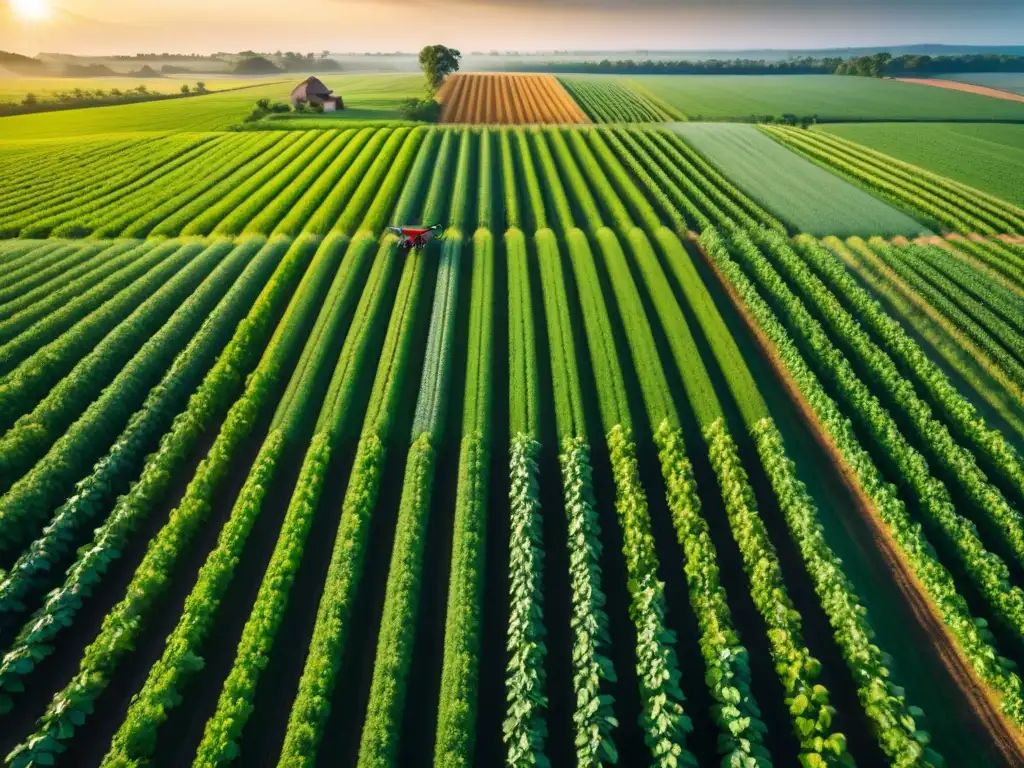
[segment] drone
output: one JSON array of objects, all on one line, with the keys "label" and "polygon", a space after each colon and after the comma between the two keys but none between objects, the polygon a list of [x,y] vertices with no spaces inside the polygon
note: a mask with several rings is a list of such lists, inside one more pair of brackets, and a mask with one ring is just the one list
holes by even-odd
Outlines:
[{"label": "drone", "polygon": [[387,231],[400,236],[399,248],[403,250],[416,249],[422,249],[430,242],[436,239],[440,239],[443,231],[442,225],[437,224],[426,227],[414,227],[406,226],[388,227]]}]

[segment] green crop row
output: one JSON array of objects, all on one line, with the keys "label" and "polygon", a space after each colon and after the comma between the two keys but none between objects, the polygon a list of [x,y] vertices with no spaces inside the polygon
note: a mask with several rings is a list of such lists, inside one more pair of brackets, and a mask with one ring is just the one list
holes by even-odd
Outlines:
[{"label": "green crop row", "polygon": [[506,718],[503,724],[503,736],[507,751],[505,763],[509,768],[547,768],[550,763],[544,752],[547,735],[546,715],[547,703],[545,661],[547,655],[543,609],[543,563],[544,555],[536,460],[540,450],[539,444],[528,435],[518,434],[512,441],[510,452],[510,493],[509,526],[510,530],[509,591],[510,598],[506,648],[509,654],[506,681]]},{"label": "green crop row", "polygon": [[[312,438],[272,554],[215,711],[207,724],[194,764],[215,766],[233,760],[238,754],[238,742],[253,708],[253,700],[264,664],[262,660],[269,658],[282,622],[323,489],[336,439],[356,412],[353,407],[354,380],[361,376],[362,363],[372,354],[379,319],[387,314],[388,283],[393,270],[385,259],[380,264],[381,279],[368,281],[332,376],[329,391],[338,395],[324,399],[316,434]],[[318,379],[325,350],[335,347],[331,337],[336,337],[366,262],[371,259],[375,242],[367,235],[351,243],[344,268],[335,279],[321,318],[326,318],[321,335],[314,334],[307,345],[312,354],[290,398],[287,393],[280,406],[276,422],[293,431],[292,419],[301,413],[309,398],[307,389]]]},{"label": "green crop row", "polygon": [[93,237],[110,236],[145,237],[152,233],[157,235],[177,232],[192,218],[257,170],[260,164],[268,162],[283,148],[291,144],[287,136],[270,136],[267,140],[254,142],[245,146],[244,151],[228,153],[229,161],[215,168],[205,169],[201,179],[193,178],[192,183],[167,199],[157,198],[147,212],[137,212],[122,227],[118,228],[119,221],[113,220],[102,225],[93,233]]},{"label": "green crop row", "polygon": [[[944,316],[947,321],[965,334],[979,347],[998,369],[1018,387],[1024,388],[1024,364],[1013,354],[980,323],[976,321],[972,315],[926,280],[909,265],[898,247],[891,246],[881,240],[871,239],[868,244],[873,255],[922,297],[937,312]],[[1024,343],[1016,334],[1016,347]],[[851,243],[856,248],[862,244],[854,239]]]},{"label": "green crop row", "polygon": [[[425,255],[411,255],[406,261],[378,364],[374,384],[342,506],[341,517],[309,647],[297,693],[292,705],[279,763],[283,767],[313,765],[329,712],[342,656],[351,630],[351,610],[362,578],[371,521],[383,473],[387,443],[392,437],[395,405],[404,392],[411,348],[415,337],[415,322],[424,287]],[[395,242],[388,240],[383,243],[377,259],[395,260]]]},{"label": "green crop row", "polygon": [[[332,231],[350,233],[354,231],[375,201],[384,192],[387,196],[398,190],[388,186],[387,178],[392,177],[396,166],[396,156],[400,156],[400,149],[409,142],[410,133],[408,128],[402,127],[391,133],[371,165],[361,177],[358,186],[348,201],[343,211],[331,227]],[[404,163],[408,161],[409,153],[402,155]],[[378,211],[377,216],[382,217]]]},{"label": "green crop row", "polygon": [[926,250],[915,250],[912,255],[912,261],[926,261],[923,257],[927,256],[926,265],[959,288],[968,292],[973,300],[991,308],[993,315],[998,317],[1001,322],[1008,323],[1019,333],[1024,333],[1024,319],[1021,312],[1024,307],[1024,298],[1012,282],[1008,284],[1002,279],[993,277],[989,270],[977,268],[975,264],[943,248],[931,247]]},{"label": "green crop row", "polygon": [[895,272],[860,238],[850,238],[847,243],[831,238],[828,245],[850,271],[871,288],[873,294],[884,298],[910,327],[922,336],[949,363],[957,367],[962,375],[989,404],[1010,424],[1016,424],[1018,433],[1024,434],[1024,422],[1018,418],[1019,404],[1024,406],[1024,389],[1008,376],[998,364],[957,325],[931,305]]},{"label": "green crop row", "polygon": [[907,179],[894,170],[894,160],[872,162],[856,144],[829,139],[818,139],[822,134],[773,127],[765,128],[771,135],[815,162],[839,171],[900,206],[918,210],[952,230],[963,233],[979,232],[991,234],[1007,231],[1018,231],[1001,220],[972,209],[969,201],[957,193],[952,201],[927,182]]},{"label": "green crop row", "polygon": [[[0,428],[8,427],[3,476],[13,478],[31,466],[40,449],[45,449],[131,357],[150,335],[156,331],[184,299],[206,276],[231,244],[219,244],[206,249],[199,243],[181,244],[167,244],[171,254],[153,270],[129,286],[86,318],[23,360],[0,384]],[[15,543],[1,535],[6,540],[0,548],[12,548]],[[7,491],[6,482],[0,481],[0,490]],[[45,321],[35,328],[42,330]]]},{"label": "green crop row", "polygon": [[509,365],[510,431],[514,434],[538,434],[539,387],[535,358],[536,331],[534,326],[533,305],[529,275],[529,261],[526,239],[519,229],[509,229],[504,236],[508,277]]},{"label": "green crop row", "polygon": [[37,292],[38,288],[47,284],[55,278],[62,278],[61,282],[69,281],[93,267],[103,259],[94,258],[104,250],[103,245],[86,243],[68,243],[67,245],[54,251],[45,258],[33,259],[25,268],[24,273],[19,270],[5,277],[4,285],[0,290],[0,310],[7,316],[10,312],[9,306],[16,301]]},{"label": "green crop row", "polygon": [[640,94],[621,85],[617,81],[605,79],[599,81],[580,78],[563,77],[558,79],[591,120],[597,123],[629,123],[662,122],[670,118]]},{"label": "green crop row", "polygon": [[[21,418],[0,441],[0,472],[4,477],[19,478],[0,499],[0,520],[32,529],[67,496],[76,478],[98,458],[97,454],[112,440],[229,289],[261,242],[234,248],[227,242],[212,246],[139,308],[124,326],[114,330],[57,385],[31,413]],[[160,325],[169,312],[164,305],[178,306],[164,325]]]},{"label": "green crop row", "polygon": [[[781,323],[733,258],[717,232],[712,229],[701,235],[701,246],[746,306],[751,316],[770,343],[868,497],[930,598],[932,604],[958,642],[962,651],[978,677],[1001,694],[1000,707],[1010,720],[1019,724],[1024,722],[1024,704],[1021,681],[1009,668],[1012,663],[998,656],[992,645],[992,637],[982,620],[973,618],[963,597],[957,592],[952,577],[936,558],[935,552],[896,494],[895,488],[885,482],[870,456],[861,446],[854,433],[852,424],[827,394]],[[737,249],[754,249],[748,240],[748,245],[737,245]],[[838,365],[847,365],[844,359]]]},{"label": "green crop row", "polygon": [[460,452],[447,613],[434,765],[470,767],[474,762],[475,722],[481,644],[484,583],[483,573],[487,524],[487,492],[489,475],[492,365],[494,247],[491,232],[480,228],[474,236],[467,368],[463,412],[463,435]]},{"label": "green crop row", "polygon": [[[250,256],[253,248],[259,248],[228,293],[177,357],[161,381],[148,393],[142,406],[133,416],[105,455],[94,466],[91,473],[75,485],[75,493],[59,507],[44,531],[19,558],[0,585],[0,614],[24,610],[22,603],[35,585],[48,580],[80,540],[80,536],[92,525],[120,491],[127,490],[128,479],[141,469],[145,457],[158,443],[216,358],[230,341],[237,325],[252,305],[288,245],[279,239],[260,248],[261,239],[254,239],[239,248]],[[82,456],[70,456],[55,463],[54,474],[66,472],[65,466],[79,466]],[[62,438],[58,446],[67,445],[69,451],[75,449],[74,433],[69,433],[67,442]],[[91,422],[83,421],[83,429]]]},{"label": "green crop row", "polygon": [[111,270],[110,263],[116,259],[117,255],[138,246],[140,242],[120,240],[111,244],[83,245],[80,252],[92,254],[87,260],[73,267],[61,265],[62,269],[53,277],[29,290],[19,291],[17,296],[0,305],[0,324],[28,309],[33,309],[32,314],[38,317],[45,313],[47,304],[57,305],[58,297],[66,291],[68,286],[77,285],[79,280],[88,275],[100,275]]},{"label": "green crop row", "polygon": [[775,668],[786,694],[786,703],[801,750],[800,761],[808,765],[848,765],[850,760],[847,754],[845,736],[832,727],[834,711],[827,688],[815,682],[821,671],[821,663],[811,655],[802,640],[801,619],[789,597],[782,575],[779,560],[758,512],[755,498],[733,441],[720,418],[703,429],[712,465],[718,477],[731,529],[743,559],[753,601],[768,628],[767,634]]},{"label": "green crop row", "polygon": [[725,591],[720,582],[716,551],[707,522],[703,518],[692,467],[686,453],[681,429],[671,429],[667,421],[659,425],[655,437],[667,490],[667,499],[677,537],[685,555],[684,569],[686,574],[691,608],[695,613],[700,631],[700,647],[706,668],[705,679],[714,701],[712,715],[719,730],[718,749],[725,765],[747,765],[753,768],[769,768],[772,759],[763,743],[763,734],[768,730],[760,718],[760,710],[752,692],[748,654],[733,624]]},{"label": "green crop row", "polygon": [[937,266],[947,257],[944,249],[930,246],[909,246],[896,252],[904,265],[911,270],[923,281],[941,294],[991,336],[1004,348],[1013,354],[1018,361],[1024,361],[1024,341],[1020,327],[1020,307],[1010,311],[1008,320],[992,308],[998,308],[998,297],[992,289],[978,291],[985,297],[979,300],[948,276]]},{"label": "green crop row", "polygon": [[751,271],[782,313],[793,336],[803,339],[814,360],[833,383],[859,424],[863,426],[898,473],[903,484],[913,496],[920,511],[951,548],[968,578],[973,582],[1001,622],[1016,635],[1024,636],[1024,591],[1011,583],[1006,565],[997,555],[986,550],[972,522],[958,512],[946,488],[931,472],[925,459],[910,443],[867,385],[858,378],[846,356],[835,347],[819,323],[808,311],[751,240],[743,236],[737,236],[736,254]]},{"label": "green crop row", "polygon": [[[331,265],[330,257],[316,260],[305,276],[258,365],[246,383],[245,393],[231,408],[212,447],[199,466],[182,500],[151,543],[126,592],[126,597],[107,614],[98,635],[86,649],[76,675],[54,698],[39,722],[37,733],[21,743],[9,757],[14,768],[50,761],[67,749],[66,743],[92,712],[95,700],[108,685],[110,677],[125,654],[131,650],[148,617],[173,579],[174,567],[212,511],[211,495],[223,480],[240,443],[250,435],[256,417],[276,394],[282,374],[307,328],[321,297],[325,268]],[[52,652],[52,646],[44,646],[35,638],[41,633],[50,639],[80,606],[77,586],[96,582],[95,570],[104,570],[112,555],[109,540],[128,535],[153,501],[143,497],[133,506],[120,504],[104,526],[105,532],[88,551],[92,558],[81,558],[71,570],[68,584],[49,600],[43,611],[60,611],[62,622],[27,626],[30,660]],[[312,242],[299,240],[283,264],[301,270]],[[180,445],[172,445],[157,454],[158,459],[172,460]],[[198,409],[207,407],[210,395],[202,391],[192,399]],[[215,380],[227,373],[219,365],[207,380]],[[190,412],[181,422],[182,431],[189,430],[188,420],[200,414]],[[250,335],[240,342],[242,354],[255,339]],[[264,316],[259,325],[271,320]]]},{"label": "green crop row", "polygon": [[665,625],[666,604],[663,583],[658,580],[658,564],[645,493],[640,483],[634,444],[628,431],[616,426],[607,435],[616,492],[616,508],[623,534],[623,553],[629,578],[630,615],[636,630],[636,669],[642,707],[640,723],[652,760],[651,765],[661,768],[696,768],[697,760],[686,748],[687,735],[693,728],[683,709],[684,695],[680,685],[680,670],[674,649],[676,634]]},{"label": "green crop row", "polygon": [[409,450],[387,583],[384,606],[374,663],[369,700],[360,743],[358,765],[362,768],[397,766],[399,744],[416,633],[424,555],[435,470],[436,454],[431,433],[423,432],[415,440]]},{"label": "green crop row", "polygon": [[[807,237],[798,244],[803,261],[789,248],[781,244],[767,250],[792,283],[800,287],[802,295],[814,305],[838,338],[855,351],[876,384],[888,390],[893,401],[898,403],[917,430],[922,443],[928,446],[931,459],[959,483],[978,509],[993,517],[993,530],[998,530],[1009,548],[1020,560],[1024,551],[1024,536],[1019,513],[1008,504],[998,489],[989,484],[970,451],[956,443],[940,419],[953,425],[970,449],[987,458],[990,464],[1024,496],[1024,470],[1013,446],[997,431],[988,428],[968,400],[959,393],[894,319],[888,316],[834,259],[811,239]],[[942,407],[934,416],[927,404],[919,399],[907,380],[902,379],[893,358],[902,363]],[[856,308],[856,318],[845,310],[834,293],[812,273],[805,262],[812,264]],[[867,324],[881,342],[881,348],[875,345],[861,324]]]},{"label": "green crop row", "polygon": [[875,723],[878,742],[893,766],[916,766],[942,768],[944,760],[929,747],[930,735],[918,727],[925,715],[920,708],[907,705],[902,690],[892,680],[892,674],[884,654],[872,641],[873,633],[866,616],[866,609],[859,601],[843,571],[841,562],[827,545],[814,503],[797,477],[794,464],[786,455],[781,436],[774,422],[766,417],[752,429],[758,451],[793,538],[798,546],[819,598],[834,630],[837,643],[858,687],[858,695],[865,714]]},{"label": "green crop row", "polygon": [[987,222],[1003,233],[1008,225],[1012,231],[1020,231],[1024,224],[1024,211],[1002,199],[947,178],[898,160],[882,153],[824,132],[805,132],[838,154],[899,183],[911,194],[941,203]]},{"label": "green crop row", "polygon": [[134,242],[126,249],[117,247],[117,254],[105,264],[103,269],[82,276],[61,290],[34,305],[27,307],[0,324],[0,373],[7,374],[27,358],[82,320],[114,300],[129,295],[133,284],[181,247],[181,242],[158,243],[150,242],[138,243]]},{"label": "green crop row", "polygon": [[602,554],[601,533],[593,491],[589,447],[581,437],[563,439],[559,459],[562,475],[563,498],[568,521],[569,576],[572,604],[570,626],[574,639],[572,653],[573,673],[575,746],[578,766],[597,766],[617,763],[619,758],[611,735],[618,723],[613,714],[613,698],[607,691],[617,680],[612,662],[608,655],[611,643],[599,562]]}]

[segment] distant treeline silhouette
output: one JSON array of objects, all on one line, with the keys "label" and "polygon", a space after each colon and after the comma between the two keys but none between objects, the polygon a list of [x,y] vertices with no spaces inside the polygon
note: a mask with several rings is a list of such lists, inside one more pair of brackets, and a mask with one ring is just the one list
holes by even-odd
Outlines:
[{"label": "distant treeline silhouette", "polygon": [[506,68],[510,70],[536,72],[598,74],[843,74],[879,77],[964,72],[1024,72],[1024,56],[1010,55],[972,54],[935,56],[910,54],[893,57],[888,52],[850,58],[834,57],[795,57],[773,61],[738,58],[732,59],[711,59],[699,61],[681,60],[621,60],[537,62],[525,61],[509,62]]}]

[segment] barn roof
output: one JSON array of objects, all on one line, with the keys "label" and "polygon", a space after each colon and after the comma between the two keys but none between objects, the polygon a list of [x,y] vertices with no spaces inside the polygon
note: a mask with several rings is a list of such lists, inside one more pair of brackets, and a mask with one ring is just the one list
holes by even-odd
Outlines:
[{"label": "barn roof", "polygon": [[314,96],[323,99],[329,97],[333,92],[322,81],[315,77],[309,77],[301,83],[292,91],[292,99],[302,99],[306,100]]}]

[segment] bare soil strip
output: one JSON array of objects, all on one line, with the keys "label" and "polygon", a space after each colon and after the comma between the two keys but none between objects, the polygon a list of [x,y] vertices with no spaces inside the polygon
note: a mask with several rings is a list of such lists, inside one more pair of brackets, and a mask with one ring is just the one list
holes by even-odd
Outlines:
[{"label": "bare soil strip", "polygon": [[790,398],[810,427],[821,448],[837,468],[856,504],[856,510],[869,525],[874,534],[873,538],[889,567],[892,578],[911,613],[930,639],[931,650],[941,661],[963,696],[964,703],[982,724],[1008,765],[1024,765],[1024,736],[1001,713],[998,694],[977,677],[916,576],[903,559],[898,546],[842,455],[799,390],[779,356],[776,347],[765,336],[732,286],[699,244],[695,233],[690,233],[691,238],[709,268],[715,275],[764,354],[771,362],[781,379]]},{"label": "bare soil strip", "polygon": [[510,124],[582,124],[591,122],[557,79],[550,75],[537,75],[493,73],[454,74],[441,88],[437,98],[442,104],[441,123]]},{"label": "bare soil strip", "polygon": [[930,86],[966,92],[1011,101],[1024,102],[1024,95],[985,86],[964,83],[936,78],[892,78],[900,82]]}]

